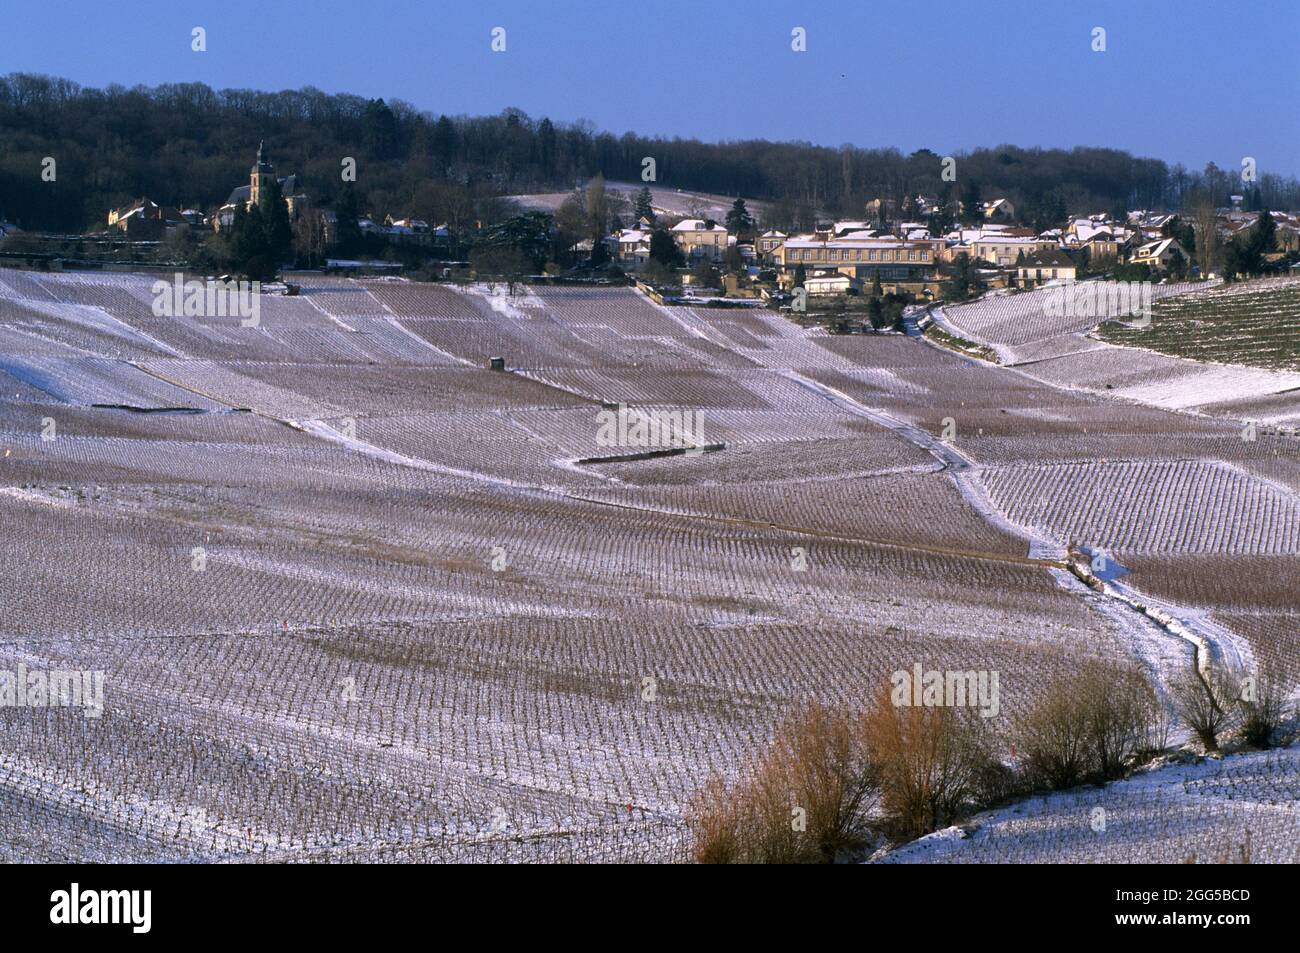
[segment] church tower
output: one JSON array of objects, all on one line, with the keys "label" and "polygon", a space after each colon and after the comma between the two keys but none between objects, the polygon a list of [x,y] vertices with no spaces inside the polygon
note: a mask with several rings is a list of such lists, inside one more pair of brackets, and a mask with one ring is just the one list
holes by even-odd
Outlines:
[{"label": "church tower", "polygon": [[274,168],[265,155],[264,141],[259,144],[256,162],[250,173],[250,205],[260,205],[263,194],[269,194],[271,186],[275,179]]}]

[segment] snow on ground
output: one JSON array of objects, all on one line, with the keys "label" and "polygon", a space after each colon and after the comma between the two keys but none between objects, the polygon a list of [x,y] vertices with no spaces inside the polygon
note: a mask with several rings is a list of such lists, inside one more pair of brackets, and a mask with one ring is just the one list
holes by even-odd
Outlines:
[{"label": "snow on ground", "polygon": [[[1189,662],[1189,644],[1115,598],[1091,591],[1058,567],[1064,540],[1018,518],[1014,488],[999,496],[976,485],[982,472],[1068,465],[1086,455],[1173,461],[1228,451],[1247,487],[1251,446],[1221,438],[1229,425],[1085,396],[894,336],[827,336],[767,311],[660,308],[629,288],[524,287],[513,297],[486,288],[304,276],[299,298],[268,299],[260,329],[151,315],[142,276],[39,277],[17,272],[0,303],[4,385],[0,397],[0,605],[0,634],[15,660],[37,651],[50,661],[106,669],[109,711],[93,731],[64,711],[0,719],[0,859],[679,859],[684,803],[707,776],[735,773],[800,699],[859,706],[889,672],[915,663],[1003,672],[1003,710],[1014,717],[1085,656],[1137,660],[1159,681]],[[596,443],[597,409],[618,400],[635,411],[697,409],[728,445],[721,452],[601,466],[574,465]],[[1251,582],[1277,583],[1286,528],[1263,493],[1239,490],[1241,526],[1274,536],[1252,548]],[[92,404],[149,402],[214,410],[199,414],[124,413]],[[1173,605],[1161,606],[1202,631],[1224,605]],[[1123,508],[1122,496],[1096,495],[1096,524]],[[963,435],[940,441],[938,420],[953,412]],[[1229,600],[1236,613],[1256,611],[1245,586]],[[58,417],[59,439],[41,440],[41,418]],[[655,677],[662,705],[642,700],[644,678]],[[498,354],[521,372],[493,373],[483,365]],[[131,355],[114,359],[94,350],[105,341]],[[1289,492],[1281,468],[1269,492]]]},{"label": "snow on ground", "polygon": [[874,859],[879,863],[1300,863],[1300,745],[1285,749],[1237,754],[1228,757],[1148,769],[1131,778],[1096,787],[1087,787],[1035,797],[977,816],[959,826],[941,830]]},{"label": "snow on ground", "polygon": [[[623,194],[631,203],[644,185],[650,187],[652,208],[659,214],[684,217],[698,211],[715,220],[722,221],[734,203],[735,197],[688,191],[651,184],[606,181],[606,191]],[[526,209],[534,209],[554,212],[573,192],[553,192],[518,195],[507,197]],[[746,199],[746,206],[752,215],[758,216],[769,204],[763,200]]]},{"label": "snow on ground", "polygon": [[[1215,406],[1260,399],[1300,389],[1300,373],[1234,365],[1204,363],[1137,348],[1103,343],[1086,336],[1097,324],[1096,318],[1050,315],[1046,307],[1052,288],[1007,295],[987,296],[977,302],[934,309],[935,320],[945,331],[994,349],[1001,363],[1016,366],[1029,376],[1048,384],[1126,399],[1167,409],[1212,411]],[[1220,287],[1186,283],[1154,286],[1154,299],[1227,295]]]}]

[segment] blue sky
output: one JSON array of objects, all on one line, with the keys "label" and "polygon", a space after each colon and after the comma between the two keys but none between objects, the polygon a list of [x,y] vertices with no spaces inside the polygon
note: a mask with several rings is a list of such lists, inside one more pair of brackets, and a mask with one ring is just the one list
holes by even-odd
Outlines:
[{"label": "blue sky", "polygon": [[[760,138],[953,151],[1008,142],[1026,146],[1111,146],[1200,168],[1209,159],[1236,170],[1243,156],[1255,156],[1261,170],[1300,175],[1300,3],[1296,0],[1067,2],[1063,0],[823,0],[817,3],[715,0],[478,2],[435,0],[45,0],[39,3],[0,0],[0,71],[44,72],[92,85],[202,81],[213,86],[282,89],[312,85],[327,91],[405,99],[420,108],[455,114],[495,113],[508,106],[559,120],[588,119],[603,129],[706,139]],[[807,29],[807,53],[792,52],[789,32],[797,25]],[[190,51],[192,27],[206,28],[208,52]],[[506,28],[506,52],[490,51],[491,29]],[[1107,52],[1091,51],[1091,30],[1105,27]]]}]

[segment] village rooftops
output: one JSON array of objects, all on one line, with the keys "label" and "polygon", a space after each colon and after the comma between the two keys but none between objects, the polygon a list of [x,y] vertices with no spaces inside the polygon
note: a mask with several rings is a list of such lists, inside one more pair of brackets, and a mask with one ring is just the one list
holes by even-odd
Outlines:
[{"label": "village rooftops", "polygon": [[1023,230],[1028,234],[1012,234],[1006,232],[982,235],[965,241],[966,244],[1031,245],[1038,244],[1046,240],[1029,230]]},{"label": "village rooftops", "polygon": [[133,217],[175,223],[185,222],[184,213],[172,206],[162,206],[146,197],[143,197],[127,205],[112,211],[108,217],[110,225]]},{"label": "village rooftops", "polygon": [[628,229],[623,229],[611,234],[608,238],[627,243],[648,242],[653,234],[652,230],[636,228],[630,228]]}]

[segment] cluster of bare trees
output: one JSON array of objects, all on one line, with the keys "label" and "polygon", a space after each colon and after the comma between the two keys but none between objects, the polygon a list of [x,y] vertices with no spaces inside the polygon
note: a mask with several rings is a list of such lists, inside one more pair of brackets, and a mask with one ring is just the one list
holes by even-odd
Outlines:
[{"label": "cluster of bare trees", "polygon": [[[1151,685],[1137,668],[1091,659],[1068,676],[1063,676],[997,740],[974,709],[950,706],[898,706],[884,691],[865,712],[810,704],[788,717],[757,761],[731,785],[715,777],[697,795],[687,813],[695,860],[705,863],[827,863],[858,856],[876,840],[910,840],[953,823],[967,813],[1036,791],[1058,790],[1121,778],[1168,747],[1171,719]],[[1225,732],[1236,729],[1246,744],[1267,748],[1286,719],[1285,692],[1279,680],[1218,664],[1201,673],[1193,669],[1171,687],[1175,713],[1208,751],[1216,751]]]},{"label": "cluster of bare trees", "polygon": [[1099,783],[1121,777],[1131,765],[1163,749],[1167,744],[1169,724],[1163,709],[1147,680],[1136,670],[1095,660],[1084,663],[1077,672],[1059,679],[1016,725],[1015,736],[1021,774],[1028,787],[1063,789],[1087,782]]},{"label": "cluster of bare trees", "polygon": [[813,703],[791,715],[752,768],[732,787],[715,778],[697,795],[688,816],[697,861],[709,863],[830,863],[861,850],[876,833],[907,840],[953,822],[968,802],[985,800],[1000,772],[986,731],[975,710],[947,707],[893,706],[886,691],[867,712],[854,712]]},{"label": "cluster of bare trees", "polygon": [[1211,663],[1201,670],[1191,669],[1172,685],[1171,693],[1178,716],[1208,752],[1218,751],[1224,734],[1236,730],[1245,743],[1258,748],[1268,748],[1287,717],[1285,683],[1265,667],[1252,674],[1235,665],[1220,661]]}]

